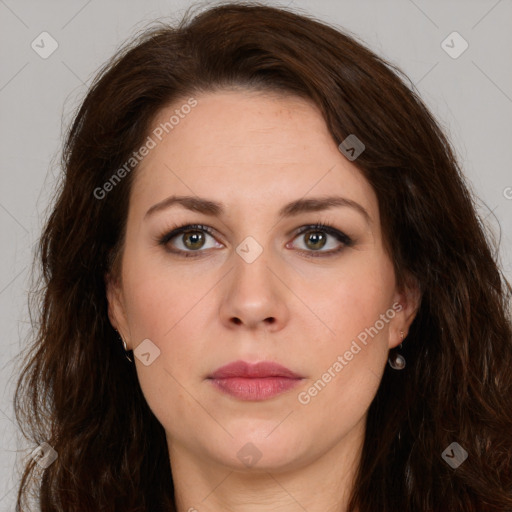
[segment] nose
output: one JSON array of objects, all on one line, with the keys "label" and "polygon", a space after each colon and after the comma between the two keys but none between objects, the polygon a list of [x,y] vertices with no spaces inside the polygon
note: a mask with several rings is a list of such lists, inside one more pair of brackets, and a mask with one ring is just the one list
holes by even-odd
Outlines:
[{"label": "nose", "polygon": [[254,260],[245,256],[243,252],[234,252],[232,258],[233,266],[223,282],[220,312],[222,323],[229,329],[240,329],[245,328],[251,330],[264,329],[270,332],[279,331],[285,326],[289,318],[289,309],[290,291],[283,283],[283,270],[278,263],[277,259],[271,257],[270,250],[264,249]]}]

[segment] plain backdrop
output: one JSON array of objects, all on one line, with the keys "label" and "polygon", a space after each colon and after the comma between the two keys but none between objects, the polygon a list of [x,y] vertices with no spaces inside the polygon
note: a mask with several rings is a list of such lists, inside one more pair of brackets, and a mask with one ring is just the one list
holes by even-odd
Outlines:
[{"label": "plain backdrop", "polygon": [[[0,126],[1,162],[0,185],[0,350],[0,511],[12,511],[19,477],[17,470],[35,447],[24,443],[14,420],[12,397],[19,368],[14,358],[21,350],[30,325],[27,307],[27,293],[34,249],[59,172],[59,158],[64,134],[95,73],[123,42],[156,19],[175,21],[192,2],[174,0],[118,1],[112,0],[32,1],[0,0]],[[501,240],[500,255],[503,269],[508,279],[512,279],[512,30],[512,0],[295,0],[279,2],[269,1],[264,3],[298,8],[359,37],[374,51],[402,69],[410,78],[454,145],[460,162],[472,188],[480,198],[479,212]],[[40,56],[53,45],[58,47],[47,59]]]}]

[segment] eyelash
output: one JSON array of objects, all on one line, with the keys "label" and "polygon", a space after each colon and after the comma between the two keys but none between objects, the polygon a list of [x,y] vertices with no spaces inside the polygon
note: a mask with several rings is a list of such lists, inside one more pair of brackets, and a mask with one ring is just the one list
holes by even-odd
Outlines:
[{"label": "eyelash", "polygon": [[[311,231],[314,232],[318,231],[327,233],[337,239],[342,245],[339,249],[327,251],[311,251],[299,250],[307,257],[327,257],[335,255],[345,248],[353,246],[353,240],[348,236],[331,225],[327,223],[320,222],[315,224],[304,226],[295,234],[293,240],[303,234]],[[160,245],[165,246],[174,238],[183,233],[191,231],[202,231],[207,233],[213,237],[215,237],[213,229],[208,226],[200,224],[186,224],[188,225],[176,226],[157,237],[155,241]],[[183,251],[180,249],[168,249],[171,253],[186,257],[199,257],[204,250],[190,251]]]}]

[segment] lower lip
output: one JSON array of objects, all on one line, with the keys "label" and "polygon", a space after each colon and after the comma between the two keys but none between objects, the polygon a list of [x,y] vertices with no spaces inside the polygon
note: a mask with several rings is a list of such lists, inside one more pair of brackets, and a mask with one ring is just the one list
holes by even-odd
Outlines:
[{"label": "lower lip", "polygon": [[280,377],[252,378],[231,377],[229,378],[213,379],[209,379],[215,387],[225,393],[242,400],[263,400],[271,398],[281,393],[289,390],[295,387],[303,379],[295,379]]}]

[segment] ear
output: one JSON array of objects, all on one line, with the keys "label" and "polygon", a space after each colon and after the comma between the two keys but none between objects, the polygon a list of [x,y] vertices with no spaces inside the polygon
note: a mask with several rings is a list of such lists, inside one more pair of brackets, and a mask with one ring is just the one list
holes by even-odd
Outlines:
[{"label": "ear", "polygon": [[[411,324],[416,316],[420,306],[422,293],[419,282],[412,276],[408,275],[405,280],[406,282],[402,289],[398,289],[394,297],[393,308],[396,312],[395,317],[390,325],[389,336],[389,349],[393,348],[399,345],[407,336]],[[404,335],[402,340],[401,331],[403,331]]]},{"label": "ear", "polygon": [[129,331],[121,283],[108,272],[104,277],[108,307],[108,317],[113,328],[117,330],[123,339],[127,342],[128,348],[130,351],[129,342]]}]

